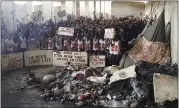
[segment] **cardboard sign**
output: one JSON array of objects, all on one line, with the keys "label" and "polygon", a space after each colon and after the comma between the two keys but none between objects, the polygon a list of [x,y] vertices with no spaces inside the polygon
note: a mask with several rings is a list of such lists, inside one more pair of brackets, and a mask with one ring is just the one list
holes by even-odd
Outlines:
[{"label": "cardboard sign", "polygon": [[113,39],[115,34],[115,29],[113,28],[108,28],[110,29],[105,29],[105,33],[104,38],[111,39]]},{"label": "cardboard sign", "polygon": [[52,65],[52,50],[37,50],[33,51],[28,51],[24,52],[25,66],[29,66],[44,65]]},{"label": "cardboard sign", "polygon": [[178,99],[178,77],[166,75],[164,74],[160,74],[154,73],[153,78],[153,84],[154,90],[155,102],[158,103],[162,103],[168,100],[173,101],[173,100]]},{"label": "cardboard sign", "polygon": [[81,66],[87,66],[87,53],[85,52],[78,52],[64,51],[61,51],[57,52],[53,52],[53,65],[58,66],[66,66],[70,65]]},{"label": "cardboard sign", "polygon": [[74,28],[64,27],[59,27],[58,31],[58,35],[72,36],[74,35]]},{"label": "cardboard sign", "polygon": [[1,62],[2,70],[9,70],[23,67],[23,52],[19,52],[21,53],[15,53],[3,55],[1,57]]},{"label": "cardboard sign", "polygon": [[90,56],[90,64],[89,62],[90,67],[105,67],[105,56],[103,55],[99,55],[101,56]]}]

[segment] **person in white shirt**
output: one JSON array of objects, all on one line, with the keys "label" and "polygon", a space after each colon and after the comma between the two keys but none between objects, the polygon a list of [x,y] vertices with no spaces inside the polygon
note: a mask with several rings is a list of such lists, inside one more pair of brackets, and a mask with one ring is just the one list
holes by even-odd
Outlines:
[{"label": "person in white shirt", "polygon": [[7,49],[8,54],[9,53],[13,53],[14,51],[14,40],[13,39],[9,37],[9,38],[5,40],[5,42]]}]

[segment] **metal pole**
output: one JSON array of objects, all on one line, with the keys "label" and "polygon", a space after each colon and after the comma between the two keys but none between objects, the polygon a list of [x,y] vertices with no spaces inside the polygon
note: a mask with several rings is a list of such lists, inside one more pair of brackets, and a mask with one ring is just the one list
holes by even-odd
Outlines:
[{"label": "metal pole", "polygon": [[94,1],[94,19],[96,16],[96,1]]},{"label": "metal pole", "polygon": [[105,12],[105,2],[107,1],[104,1],[104,19],[106,15]]},{"label": "metal pole", "polygon": [[13,8],[13,10],[11,14],[12,14],[13,26],[13,33],[15,33],[15,21],[13,20],[15,20],[14,16],[15,12],[15,9],[14,2],[12,2]]}]

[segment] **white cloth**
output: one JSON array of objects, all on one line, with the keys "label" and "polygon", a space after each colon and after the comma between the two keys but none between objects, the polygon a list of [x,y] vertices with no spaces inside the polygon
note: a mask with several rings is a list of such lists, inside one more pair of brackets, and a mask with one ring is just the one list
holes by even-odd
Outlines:
[{"label": "white cloth", "polygon": [[105,80],[107,76],[107,75],[106,73],[103,77],[100,77],[92,76],[89,77],[86,79],[96,83],[104,83]]},{"label": "white cloth", "polygon": [[94,39],[93,42],[93,50],[97,50],[97,40]]},{"label": "white cloth", "polygon": [[129,78],[136,77],[135,66],[134,64],[133,66],[131,66],[127,68],[122,69],[114,72],[112,76],[111,75],[110,80],[109,84],[110,84],[116,81],[123,80]]}]

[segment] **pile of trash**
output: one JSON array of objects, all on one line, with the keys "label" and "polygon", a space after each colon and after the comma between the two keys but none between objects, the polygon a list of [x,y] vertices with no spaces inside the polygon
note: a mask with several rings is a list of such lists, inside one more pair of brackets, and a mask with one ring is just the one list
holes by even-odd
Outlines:
[{"label": "pile of trash", "polygon": [[158,106],[154,100],[153,87],[152,78],[154,73],[161,73],[176,76],[178,75],[178,66],[176,65],[173,66],[169,65],[165,65],[153,64],[143,61],[139,61],[133,66],[123,69],[116,66],[112,66],[104,68],[80,67],[74,66],[70,66],[66,67],[55,74],[49,74],[45,75],[42,79],[37,78],[34,74],[30,74],[27,83],[28,86],[34,86],[32,87],[42,93],[41,96],[44,100],[49,101],[58,101],[62,103],[70,102],[80,106],[89,106],[93,105],[93,106],[116,107],[126,107],[149,108],[158,108]]}]

